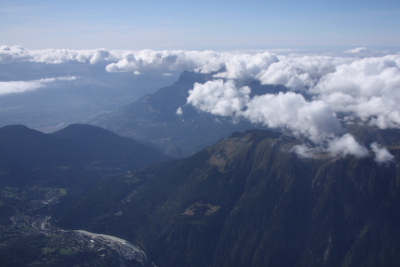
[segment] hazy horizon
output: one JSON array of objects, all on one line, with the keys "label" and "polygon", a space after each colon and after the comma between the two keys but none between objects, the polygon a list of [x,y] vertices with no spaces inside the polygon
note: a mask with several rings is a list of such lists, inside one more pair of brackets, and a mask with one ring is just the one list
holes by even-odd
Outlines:
[{"label": "hazy horizon", "polygon": [[207,1],[149,1],[145,2],[133,1],[125,1],[112,4],[104,1],[79,1],[58,2],[41,0],[33,2],[24,0],[14,1],[5,0],[0,3],[0,44],[12,46],[18,45],[31,49],[62,48],[71,49],[93,49],[97,48],[118,49],[163,49],[172,50],[176,49],[199,50],[264,49],[279,48],[283,46],[311,46],[315,47],[336,46],[345,46],[345,49],[362,46],[377,47],[398,47],[400,42],[400,1],[344,1],[324,2],[309,0],[300,2],[294,1],[269,2],[265,1]]}]

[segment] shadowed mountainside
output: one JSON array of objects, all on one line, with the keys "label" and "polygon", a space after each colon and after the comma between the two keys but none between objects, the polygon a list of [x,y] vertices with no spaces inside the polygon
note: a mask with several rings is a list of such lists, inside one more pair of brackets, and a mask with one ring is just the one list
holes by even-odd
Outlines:
[{"label": "shadowed mountainside", "polygon": [[1,184],[5,184],[24,185],[32,183],[36,179],[42,179],[38,174],[43,170],[56,167],[61,168],[68,169],[68,167],[82,167],[94,169],[98,168],[112,170],[111,173],[123,172],[127,170],[139,168],[154,162],[172,159],[156,149],[127,137],[123,137],[104,129],[95,126],[80,124],[74,124],[52,134],[45,134],[21,125],[11,125],[0,128],[0,149],[2,153],[0,155]]},{"label": "shadowed mountainside", "polygon": [[370,157],[360,159],[349,156],[344,158],[321,154],[314,158],[301,158],[291,151],[293,146],[299,144],[297,140],[269,131],[253,130],[242,134],[237,133],[188,158],[157,164],[102,181],[100,185],[72,203],[57,218],[57,225],[72,229],[85,229],[120,236],[140,245],[157,266],[359,266],[396,266],[400,264],[400,178],[397,164],[400,160],[400,145],[398,138],[395,143],[387,144],[390,151],[395,157],[395,163],[379,164],[374,161],[372,151]]}]

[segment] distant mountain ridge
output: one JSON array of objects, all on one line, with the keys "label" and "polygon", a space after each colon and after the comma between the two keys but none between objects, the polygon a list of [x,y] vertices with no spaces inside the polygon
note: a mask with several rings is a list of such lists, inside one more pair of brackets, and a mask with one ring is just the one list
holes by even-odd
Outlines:
[{"label": "distant mountain ridge", "polygon": [[30,174],[34,168],[45,168],[55,166],[88,166],[106,168],[118,168],[122,171],[139,168],[154,162],[172,159],[156,149],[127,137],[123,137],[102,128],[90,125],[79,124],[75,124],[51,134],[45,134],[21,125],[11,125],[0,128],[0,149],[2,152],[0,156],[0,168],[2,171],[0,182],[14,179],[10,177],[16,177],[23,180],[28,179],[22,173]]},{"label": "distant mountain ridge", "polygon": [[[249,129],[260,128],[266,128],[261,126],[255,126],[246,121],[234,121],[230,118],[219,116],[197,111],[192,105],[186,105],[189,90],[193,89],[195,83],[204,83],[215,78],[213,77],[214,73],[207,74],[184,71],[180,76],[178,81],[170,86],[162,88],[155,93],[147,95],[136,101],[112,113],[101,115],[87,122],[91,124],[100,126],[113,131],[123,136],[128,136],[138,140],[152,143],[164,149],[167,154],[177,157],[188,156],[228,136],[234,132],[241,132]],[[270,93],[284,92],[288,90],[283,86],[263,85],[258,82],[254,81],[249,84],[252,88],[252,95]],[[178,108],[182,108],[182,114],[177,114]]]},{"label": "distant mountain ridge", "polygon": [[57,223],[64,228],[85,229],[119,236],[139,244],[157,266],[203,267],[208,266],[244,266],[396,266],[400,265],[400,173],[397,166],[400,161],[400,135],[392,135],[391,144],[386,144],[396,161],[387,165],[375,163],[372,153],[370,157],[360,159],[352,156],[334,157],[325,154],[312,158],[301,158],[292,151],[293,146],[300,144],[298,140],[271,131],[253,130],[242,133],[236,133],[212,146],[187,158],[154,165],[105,180],[81,198],[75,201],[58,216]]}]

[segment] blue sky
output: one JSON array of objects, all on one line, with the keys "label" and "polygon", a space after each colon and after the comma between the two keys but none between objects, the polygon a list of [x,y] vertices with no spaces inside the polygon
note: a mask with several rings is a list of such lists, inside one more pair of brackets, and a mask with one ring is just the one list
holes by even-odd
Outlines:
[{"label": "blue sky", "polygon": [[0,44],[12,46],[19,45],[30,49],[53,48],[88,49],[103,47],[109,49],[223,49],[274,48],[290,46],[400,46],[400,1],[273,1],[153,1],[35,1],[1,0],[0,5]]}]

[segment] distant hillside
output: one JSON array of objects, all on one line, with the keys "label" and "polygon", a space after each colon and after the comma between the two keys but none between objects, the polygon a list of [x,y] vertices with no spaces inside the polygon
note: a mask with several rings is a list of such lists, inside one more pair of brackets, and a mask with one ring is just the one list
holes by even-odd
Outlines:
[{"label": "distant hillside", "polygon": [[[400,160],[400,134],[385,138],[387,147],[395,157],[395,162],[387,164],[377,164],[372,156],[359,159],[353,156],[335,157],[323,153],[314,158],[302,158],[291,152],[294,145],[301,144],[297,140],[270,131],[253,130],[242,134],[236,133],[212,146],[188,158],[153,165],[149,167],[105,180],[81,198],[76,200],[58,216],[57,225],[72,229],[83,229],[119,236],[140,245],[157,266],[205,267],[260,266],[400,266],[400,175],[398,167]],[[364,137],[375,135],[386,136],[384,132],[371,131]]]},{"label": "distant hillside", "polygon": [[46,169],[57,167],[78,167],[108,169],[107,172],[114,168],[114,173],[123,172],[127,170],[139,168],[154,162],[166,160],[171,158],[154,148],[141,143],[129,138],[120,136],[107,130],[95,126],[80,124],[74,124],[52,134],[46,134],[33,130],[21,125],[11,125],[0,128],[0,168],[1,172],[0,177],[0,184],[15,184],[24,185],[31,182],[35,179],[43,179],[37,174]]},{"label": "distant hillside", "polygon": [[[181,75],[178,81],[172,85],[158,90],[156,93],[145,96],[138,100],[112,113],[100,115],[87,123],[100,126],[113,131],[121,135],[152,143],[163,148],[167,154],[178,157],[187,156],[191,155],[200,150],[205,148],[237,131],[243,131],[257,127],[246,121],[237,121],[233,122],[232,119],[197,111],[193,106],[185,106],[188,95],[188,91],[192,89],[195,83],[204,83],[215,78],[212,77],[214,73],[208,74],[189,72],[185,71]],[[287,91],[283,86],[262,85],[258,82],[254,81],[248,85],[252,88],[252,94],[276,93],[280,91]],[[181,106],[183,113],[178,115],[176,112]]]}]

